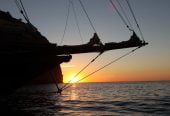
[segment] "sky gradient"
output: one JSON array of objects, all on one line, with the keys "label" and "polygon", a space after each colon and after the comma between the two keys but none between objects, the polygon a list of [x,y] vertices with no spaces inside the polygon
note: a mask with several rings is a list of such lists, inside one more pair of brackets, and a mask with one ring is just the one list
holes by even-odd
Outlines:
[{"label": "sky gradient", "polygon": [[[115,81],[138,81],[161,80],[170,80],[170,37],[170,6],[170,0],[129,0],[133,8],[146,41],[150,44],[140,49],[131,55],[117,62],[106,68],[86,79],[82,82],[92,82]],[[47,37],[48,40],[53,43],[60,43],[63,33],[66,20],[66,16],[68,5],[68,0],[23,0],[26,9],[31,21],[33,25],[35,25],[42,34]],[[129,39],[132,33],[128,30],[122,22],[116,11],[112,7],[108,0],[82,0],[89,15],[100,38],[103,43],[108,42],[119,42],[124,41]],[[98,54],[93,53],[91,54],[87,54],[73,55],[71,62],[62,64],[62,68],[64,77],[64,82],[68,82],[68,80],[78,72],[82,68],[92,59]],[[118,57],[131,50],[132,49],[122,49],[124,50],[109,51],[105,53],[100,57],[86,70],[78,77],[82,77],[99,68],[114,59]],[[84,43],[88,42],[93,35],[93,31],[78,1],[79,0],[73,0],[75,7],[80,28]],[[73,44],[82,44],[76,25],[74,17],[73,10],[71,9],[68,23],[68,27],[66,33],[63,43],[68,45]],[[14,17],[19,18],[23,18],[19,12],[13,0],[0,0],[0,9],[5,11],[9,11]],[[132,22],[134,28],[136,29],[136,26],[126,4],[125,0],[119,0],[122,4],[127,12],[129,17]]]}]

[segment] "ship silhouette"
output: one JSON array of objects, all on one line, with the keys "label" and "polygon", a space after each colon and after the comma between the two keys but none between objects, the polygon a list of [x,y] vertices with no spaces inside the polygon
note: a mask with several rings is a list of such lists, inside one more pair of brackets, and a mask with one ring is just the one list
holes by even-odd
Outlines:
[{"label": "ship silhouette", "polygon": [[100,39],[95,32],[89,42],[84,44],[78,45],[64,45],[60,46],[49,42],[47,38],[42,35],[41,34],[36,27],[29,23],[22,22],[22,20],[12,17],[9,12],[0,11],[0,64],[1,68],[0,73],[0,79],[1,77],[0,85],[1,95],[5,95],[10,93],[18,88],[31,82],[35,83],[40,82],[50,82],[50,77],[51,73],[55,78],[57,83],[63,83],[63,75],[61,69],[60,64],[64,62],[69,62],[72,58],[71,54],[91,53],[94,52],[104,52],[109,50],[124,49],[124,48],[139,47],[143,46],[147,44],[139,39],[135,33],[126,41],[116,42],[104,43],[104,44],[100,42]]}]

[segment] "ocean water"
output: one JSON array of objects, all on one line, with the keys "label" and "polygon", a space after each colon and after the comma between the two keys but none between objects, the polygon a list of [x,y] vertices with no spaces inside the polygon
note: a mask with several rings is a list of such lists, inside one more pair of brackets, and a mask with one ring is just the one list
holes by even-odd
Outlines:
[{"label": "ocean water", "polygon": [[100,116],[98,115],[129,116],[170,116],[170,82],[161,81],[159,82],[131,82],[109,83],[87,83],[73,84],[73,86],[67,89],[59,96],[56,92],[56,86],[53,84],[46,85],[30,86],[24,87],[19,90],[8,98],[8,106],[12,111],[16,112],[20,112],[24,116],[58,116],[62,115],[67,116],[73,116],[77,115],[88,116],[95,115]]}]

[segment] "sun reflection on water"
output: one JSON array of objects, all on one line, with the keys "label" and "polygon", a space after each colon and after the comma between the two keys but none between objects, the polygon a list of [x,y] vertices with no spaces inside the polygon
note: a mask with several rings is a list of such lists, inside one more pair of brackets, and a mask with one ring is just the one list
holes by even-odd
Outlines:
[{"label": "sun reflection on water", "polygon": [[70,92],[70,100],[77,100],[79,96],[78,96],[76,88],[77,84],[75,83],[73,83],[72,86],[72,88]]}]

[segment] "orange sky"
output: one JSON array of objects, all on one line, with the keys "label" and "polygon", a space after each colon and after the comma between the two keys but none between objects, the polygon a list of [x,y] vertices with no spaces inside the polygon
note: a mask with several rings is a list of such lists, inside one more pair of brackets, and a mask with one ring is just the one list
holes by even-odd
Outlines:
[{"label": "orange sky", "polygon": [[[128,72],[124,70],[120,71],[115,71],[111,72],[105,71],[104,70],[102,71],[97,73],[91,76],[90,76],[82,81],[80,82],[110,82],[127,81],[149,81],[166,80],[170,80],[170,76],[169,73],[160,72],[156,71],[155,72],[151,72],[147,71],[149,72],[137,71],[139,72],[130,71]],[[71,71],[63,71],[64,75],[64,81],[65,83],[69,81],[70,81],[71,77],[72,79],[78,71],[77,69],[77,72],[69,69]],[[86,74],[80,74],[80,75],[76,77],[77,78],[73,80],[76,81],[86,76],[84,75]],[[67,70],[65,69],[64,69],[62,70]]]},{"label": "orange sky", "polygon": [[[151,65],[150,59],[146,62],[147,57],[146,55],[146,59],[138,59],[139,56],[141,51],[139,50],[138,52],[119,61],[101,70],[93,75],[90,76],[82,81],[80,82],[107,82],[126,81],[145,81],[170,80],[170,73],[168,67],[169,64],[167,63],[161,62],[162,66],[158,63],[156,63]],[[77,74],[84,66],[88,64],[88,62],[97,54],[91,54],[93,55],[88,54],[82,55],[84,54],[80,55],[74,55],[72,60],[70,61],[72,62],[61,64],[64,77],[64,81],[65,83],[67,82]],[[98,59],[84,71],[79,75],[78,75],[74,81],[76,81],[84,77],[112,60],[113,60],[113,54],[116,52],[111,51],[102,56]],[[106,56],[105,55],[108,57],[108,61],[102,59]],[[146,50],[148,48],[144,48],[142,51],[142,52]],[[119,56],[114,55],[114,58]],[[158,60],[156,57],[154,60]],[[167,65],[167,67],[162,67],[166,65]],[[86,61],[85,59],[86,57]]]}]

